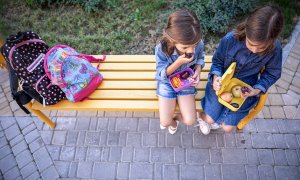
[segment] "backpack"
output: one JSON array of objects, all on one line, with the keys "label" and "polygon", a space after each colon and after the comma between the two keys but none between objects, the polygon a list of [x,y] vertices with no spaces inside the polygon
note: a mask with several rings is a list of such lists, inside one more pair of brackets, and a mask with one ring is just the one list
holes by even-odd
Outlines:
[{"label": "backpack", "polygon": [[[56,45],[48,51],[45,57],[44,65],[46,73],[49,79],[51,79],[52,83],[60,87],[66,95],[67,99],[73,102],[77,102],[83,100],[89,95],[99,86],[103,79],[103,77],[100,73],[98,69],[100,62],[105,60],[105,54],[102,59],[97,59],[90,55],[81,54],[71,47],[64,45]],[[93,65],[89,62],[98,62],[97,68],[93,67]]]},{"label": "backpack", "polygon": [[19,32],[15,35],[12,35],[7,38],[5,43],[1,49],[1,51],[5,59],[8,66],[10,82],[12,97],[25,112],[29,114],[29,111],[25,109],[23,105],[27,104],[29,102],[34,99],[44,105],[52,105],[57,103],[63,99],[65,99],[65,95],[63,91],[57,86],[52,84],[50,80],[47,76],[44,69],[44,56],[48,51],[49,47],[37,34],[31,31],[25,32]]}]

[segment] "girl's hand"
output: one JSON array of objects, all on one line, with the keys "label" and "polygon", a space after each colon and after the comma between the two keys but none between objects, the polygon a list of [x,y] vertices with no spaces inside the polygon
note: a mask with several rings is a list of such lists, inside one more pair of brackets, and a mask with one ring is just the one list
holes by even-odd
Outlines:
[{"label": "girl's hand", "polygon": [[200,80],[201,68],[201,66],[200,65],[196,65],[195,71],[193,76],[191,77],[196,81],[193,82],[191,86],[195,86],[195,88],[198,84]]},{"label": "girl's hand", "polygon": [[219,91],[220,90],[222,85],[222,81],[221,77],[217,76],[218,75],[214,75],[213,82],[213,88],[215,91]]},{"label": "girl's hand", "polygon": [[260,89],[255,89],[250,86],[246,86],[249,88],[249,92],[241,93],[241,97],[245,99],[248,97],[254,96],[258,95],[261,91]]},{"label": "girl's hand", "polygon": [[192,61],[194,57],[194,54],[191,58],[187,58],[186,59],[185,54],[183,54],[179,56],[177,60],[178,61],[179,61],[181,65],[186,64]]}]

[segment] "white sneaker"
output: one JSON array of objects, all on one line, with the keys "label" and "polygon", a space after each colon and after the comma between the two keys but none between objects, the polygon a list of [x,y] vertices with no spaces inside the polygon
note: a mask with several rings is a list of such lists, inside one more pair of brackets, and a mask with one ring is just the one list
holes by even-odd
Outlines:
[{"label": "white sneaker", "polygon": [[208,135],[210,133],[211,127],[211,126],[200,118],[198,120],[197,118],[198,124],[193,127],[195,127],[199,126],[199,131],[201,131],[204,135]]},{"label": "white sneaker", "polygon": [[215,130],[221,128],[221,125],[217,124],[218,123],[214,123],[210,125],[211,127],[211,129]]},{"label": "white sneaker", "polygon": [[160,129],[163,130],[167,128],[165,127],[160,124]]},{"label": "white sneaker", "polygon": [[[167,128],[167,127],[164,126],[160,124],[160,129],[163,130]],[[174,120],[178,121],[175,119],[176,116],[174,116],[173,119]]]},{"label": "white sneaker", "polygon": [[173,135],[174,134],[177,132],[179,121],[176,120],[176,125],[177,123],[176,128],[172,127],[173,126],[169,126],[168,129],[169,133]]}]

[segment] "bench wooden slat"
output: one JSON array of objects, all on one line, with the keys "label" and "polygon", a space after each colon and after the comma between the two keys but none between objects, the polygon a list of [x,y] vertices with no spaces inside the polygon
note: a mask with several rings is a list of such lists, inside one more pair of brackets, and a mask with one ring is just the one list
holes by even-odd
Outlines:
[{"label": "bench wooden slat", "polygon": [[[156,90],[97,90],[93,92],[88,98],[92,100],[110,100],[108,99],[115,100],[157,100],[158,98],[156,95]],[[199,91],[196,96],[196,99],[199,100],[204,97],[204,93],[203,91]]]},{"label": "bench wooden slat", "polygon": [[[151,63],[155,62],[155,56],[153,55],[107,55],[105,60],[104,63],[109,62],[125,63],[130,62],[147,62]],[[94,57],[99,58],[103,57],[101,56],[103,55],[94,55]]]},{"label": "bench wooden slat", "polygon": [[[39,103],[34,103],[32,107],[33,109],[40,110],[58,110],[58,106],[60,111],[61,110],[98,110],[100,109],[104,111],[145,111],[149,112],[158,111],[158,104],[157,100],[122,100],[124,101],[116,100],[86,100],[81,102],[73,103],[69,101],[65,100],[64,100],[53,106],[49,106],[45,107]],[[196,101],[196,109],[201,111],[202,107],[201,109],[200,101]]]},{"label": "bench wooden slat", "polygon": [[[155,72],[142,72],[138,71],[134,72],[120,71],[104,71],[100,73],[102,73],[104,77],[104,80],[139,80],[143,80],[147,81],[150,80],[154,80],[155,78]],[[208,76],[208,72],[202,72],[201,75],[200,80],[204,80],[206,81]]]},{"label": "bench wooden slat", "polygon": [[[124,63],[143,62],[147,62],[151,63],[155,62],[155,55],[108,55],[107,54],[106,59],[103,63],[112,62],[120,63]],[[212,56],[205,56],[204,62],[212,62]],[[102,58],[102,55],[94,55],[94,57],[98,58]]]},{"label": "bench wooden slat", "polygon": [[113,89],[111,90],[119,89],[123,90],[125,89],[129,90],[136,89],[145,89],[152,90],[156,89],[156,84],[158,83],[154,80],[145,81],[139,80],[122,80],[124,81],[116,80],[107,80],[105,79],[100,85],[97,89],[104,89],[102,90]]},{"label": "bench wooden slat", "polygon": [[[100,65],[100,72],[105,71],[156,71],[156,65],[153,63],[103,63],[101,64]],[[212,64],[210,63],[206,63],[205,66],[202,71],[204,72],[206,71],[207,73],[210,69]],[[97,67],[98,64],[94,63],[92,63],[94,67]]]},{"label": "bench wooden slat", "polygon": [[[120,81],[108,80],[104,80],[97,89],[108,90],[110,89],[115,90],[119,90],[117,89],[124,90],[130,90],[135,89],[142,90],[140,89],[155,90],[156,88],[157,83],[155,80],[149,81],[141,81],[143,80],[138,81],[132,80],[134,81],[126,80]],[[198,84],[197,89],[201,90],[205,90],[204,89],[207,83],[207,81],[203,80]]]}]

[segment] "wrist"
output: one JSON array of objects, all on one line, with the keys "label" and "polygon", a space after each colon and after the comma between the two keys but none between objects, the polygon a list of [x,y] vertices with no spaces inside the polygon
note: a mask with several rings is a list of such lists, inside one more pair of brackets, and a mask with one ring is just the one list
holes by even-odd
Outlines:
[{"label": "wrist", "polygon": [[196,72],[197,70],[200,71],[201,69],[201,65],[198,64],[194,66],[196,67],[194,68]]},{"label": "wrist", "polygon": [[256,96],[260,94],[261,92],[261,90],[259,89],[254,89],[255,91],[254,95]]},{"label": "wrist", "polygon": [[194,72],[200,72],[201,70],[201,66],[200,65],[196,65],[194,68]]},{"label": "wrist", "polygon": [[173,63],[176,63],[178,67],[179,67],[184,64],[185,64],[183,60],[182,62],[180,59],[177,60]]}]

